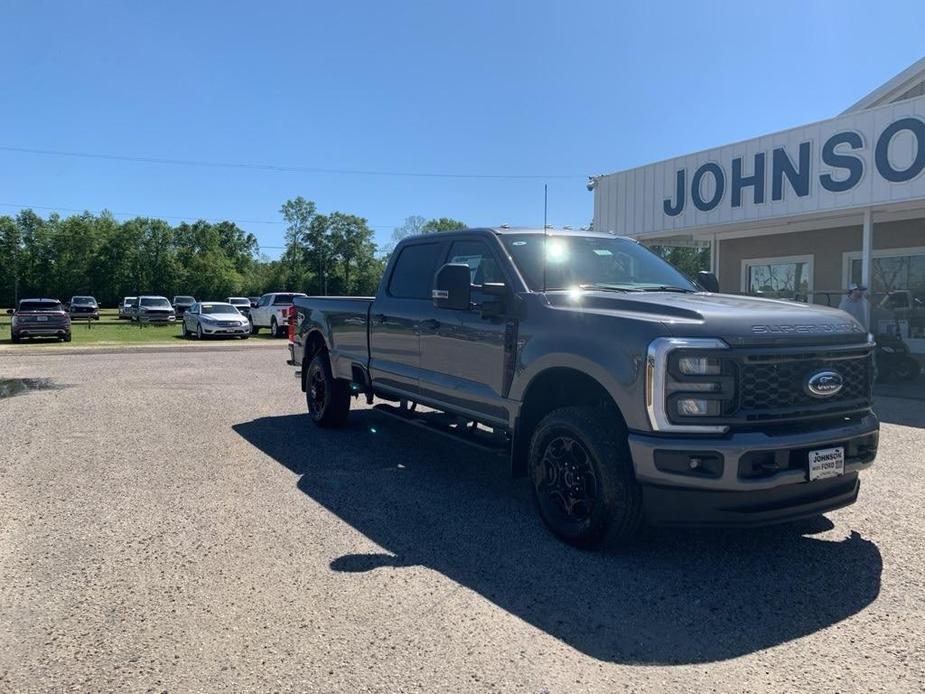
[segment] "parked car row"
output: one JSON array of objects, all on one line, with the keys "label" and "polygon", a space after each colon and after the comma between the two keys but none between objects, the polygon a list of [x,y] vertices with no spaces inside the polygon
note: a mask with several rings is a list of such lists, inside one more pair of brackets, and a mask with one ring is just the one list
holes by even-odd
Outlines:
[{"label": "parked car row", "polygon": [[[295,297],[307,296],[296,292],[272,292],[259,297],[227,297],[225,301],[198,301],[192,296],[178,295],[171,301],[160,295],[125,296],[118,306],[118,318],[149,324],[170,324],[180,320],[184,337],[232,336],[246,338],[266,327],[274,337],[286,337],[289,323],[289,311]],[[25,338],[38,337],[56,337],[65,341],[71,341],[71,321],[75,319],[88,320],[100,320],[99,304],[93,296],[74,296],[65,304],[56,299],[41,298],[20,300],[18,308],[7,310],[12,317],[12,342],[17,343]]]}]

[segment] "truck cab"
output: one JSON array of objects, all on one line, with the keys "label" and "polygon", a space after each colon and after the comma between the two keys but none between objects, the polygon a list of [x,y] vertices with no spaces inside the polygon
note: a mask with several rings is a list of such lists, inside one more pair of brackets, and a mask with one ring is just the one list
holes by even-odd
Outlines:
[{"label": "truck cab", "polygon": [[711,293],[632,240],[602,233],[540,230],[476,229],[409,238],[396,247],[374,298],[295,298],[298,326],[291,348],[291,362],[301,367],[309,414],[321,426],[336,426],[348,415],[350,396],[359,392],[388,412],[419,424],[428,418],[415,412],[417,404],[438,411],[445,432],[482,445],[489,439],[508,455],[514,475],[527,475],[543,521],[561,539],[580,546],[632,538],[644,521],[654,525],[759,525],[803,518],[855,502],[861,471],[873,463],[878,443],[878,422],[871,410],[872,342],[866,331],[845,312],[809,304]]}]

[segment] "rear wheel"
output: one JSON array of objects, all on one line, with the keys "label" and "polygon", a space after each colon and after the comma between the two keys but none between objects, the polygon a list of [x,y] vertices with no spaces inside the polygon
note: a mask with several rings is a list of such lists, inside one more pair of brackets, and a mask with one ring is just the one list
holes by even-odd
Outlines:
[{"label": "rear wheel", "polygon": [[305,388],[308,411],[311,418],[317,425],[327,428],[335,428],[341,426],[349,413],[350,403],[350,390],[347,382],[333,377],[329,359],[327,353],[322,352],[314,357],[310,363],[306,376]]},{"label": "rear wheel", "polygon": [[642,496],[634,472],[624,429],[595,407],[569,407],[553,411],[540,422],[532,437],[529,459],[529,466],[535,503],[543,522],[561,540],[578,547],[588,547],[604,541],[627,542],[635,537],[642,523]]},{"label": "rear wheel", "polygon": [[284,336],[284,332],[280,330],[278,323],[274,316],[271,320],[271,325],[270,327],[272,336],[278,338]]}]

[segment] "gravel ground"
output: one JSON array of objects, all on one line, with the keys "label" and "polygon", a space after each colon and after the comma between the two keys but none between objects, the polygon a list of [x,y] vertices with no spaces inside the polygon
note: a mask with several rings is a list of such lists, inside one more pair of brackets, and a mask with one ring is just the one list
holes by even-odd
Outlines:
[{"label": "gravel ground", "polygon": [[300,392],[281,348],[242,350],[24,356],[0,355],[0,377],[44,377],[63,387],[0,400],[4,446],[0,451],[0,691],[438,691],[609,692],[638,691],[921,692],[925,687],[925,413],[917,402],[883,399],[877,407],[884,421],[879,462],[865,474],[859,503],[821,520],[783,528],[743,531],[653,531],[635,547],[591,553],[569,549],[548,536],[533,513],[525,481],[508,479],[503,461],[404,426],[364,407],[339,431],[317,431],[307,421]]}]

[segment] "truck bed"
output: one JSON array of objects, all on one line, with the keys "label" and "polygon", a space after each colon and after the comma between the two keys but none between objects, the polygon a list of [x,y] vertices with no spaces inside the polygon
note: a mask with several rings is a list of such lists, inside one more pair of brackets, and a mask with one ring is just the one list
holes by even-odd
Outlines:
[{"label": "truck bed", "polygon": [[347,297],[309,296],[295,298],[294,302],[298,312],[305,315],[304,321],[300,318],[299,323],[301,327],[297,333],[293,353],[293,360],[301,362],[304,347],[301,342],[306,332],[303,327],[312,326],[320,328],[321,332],[328,337],[332,370],[336,378],[352,378],[352,364],[357,363],[367,365],[369,360],[368,333],[369,313],[374,297]]}]

